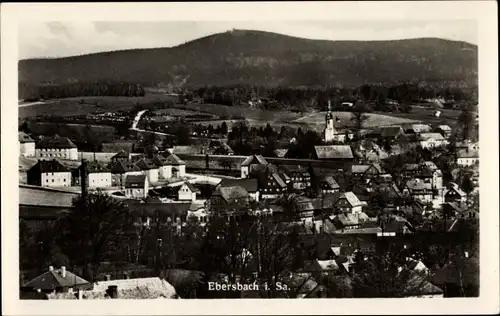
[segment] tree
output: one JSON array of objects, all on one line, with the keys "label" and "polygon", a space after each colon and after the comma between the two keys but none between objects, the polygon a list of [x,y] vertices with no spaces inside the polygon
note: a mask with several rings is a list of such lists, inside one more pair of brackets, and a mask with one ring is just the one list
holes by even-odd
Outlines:
[{"label": "tree", "polygon": [[364,113],[368,111],[367,110],[366,106],[362,104],[357,104],[353,109],[352,114],[351,121],[353,121],[357,130],[358,137],[360,134],[361,130],[363,126],[364,121],[368,119],[368,116]]},{"label": "tree", "polygon": [[220,129],[220,133],[223,135],[227,135],[228,131],[228,127],[226,122],[225,121],[221,123]]},{"label": "tree", "polygon": [[122,202],[114,199],[108,195],[100,191],[76,198],[73,202],[73,211],[64,216],[58,224],[59,236],[58,243],[74,264],[82,268],[86,277],[91,280],[97,275],[99,264],[106,259],[108,259],[121,250],[131,231],[132,223],[128,210]]},{"label": "tree", "polygon": [[354,297],[368,298],[385,297],[403,297],[419,295],[422,291],[427,283],[427,276],[425,272],[419,272],[412,269],[412,261],[407,256],[407,254],[399,249],[395,249],[394,245],[389,244],[385,251],[381,250],[376,253],[368,253],[358,252],[355,257],[354,270],[352,280],[353,293]]},{"label": "tree", "polygon": [[458,123],[459,121],[461,128],[462,126],[462,140],[468,139],[471,135],[471,133],[473,130],[474,117],[470,111],[466,106],[462,111],[458,118]]},{"label": "tree", "polygon": [[461,186],[464,191],[467,195],[467,198],[469,198],[470,192],[471,194],[474,190],[475,186],[473,182],[470,178],[469,176],[464,176],[462,180]]}]

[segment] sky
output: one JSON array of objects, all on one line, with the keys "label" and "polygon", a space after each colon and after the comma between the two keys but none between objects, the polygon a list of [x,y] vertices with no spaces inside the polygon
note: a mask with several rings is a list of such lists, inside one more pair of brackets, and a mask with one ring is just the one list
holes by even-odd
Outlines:
[{"label": "sky", "polygon": [[107,22],[89,21],[55,21],[51,22],[39,21],[23,22],[19,24],[18,33],[18,49],[19,59],[46,57],[53,58],[125,49],[140,48],[172,47],[197,38],[234,29],[260,30],[279,33],[287,35],[315,39],[338,40],[385,40],[426,37],[436,37],[453,40],[465,41],[477,45],[478,39],[476,22],[472,20],[424,21],[394,20],[390,21],[253,21],[249,22],[237,21],[220,22],[216,21],[206,21],[190,22],[184,21],[162,22],[127,22],[111,21]]}]

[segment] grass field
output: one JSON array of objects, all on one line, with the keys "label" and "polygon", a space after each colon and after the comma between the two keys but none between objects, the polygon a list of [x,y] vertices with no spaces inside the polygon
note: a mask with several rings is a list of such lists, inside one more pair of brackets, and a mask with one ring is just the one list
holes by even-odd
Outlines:
[{"label": "grass field", "polygon": [[[364,127],[368,128],[381,126],[385,126],[396,125],[406,123],[411,123],[415,121],[414,119],[403,118],[386,115],[371,113],[366,113],[368,118],[364,122]],[[311,126],[316,125],[320,125],[324,128],[326,112],[317,112],[298,119],[292,122],[299,123],[303,123],[307,124]],[[337,124],[345,127],[351,127],[356,123],[351,120],[352,116],[351,112],[332,112],[335,118],[339,117],[337,118],[341,121]]]},{"label": "grass field", "polygon": [[[123,110],[127,110],[131,109],[137,104],[144,105],[156,102],[161,102],[169,100],[173,98],[165,95],[151,94],[143,97],[80,97],[60,99],[49,100],[44,104],[38,104],[30,106],[19,106],[19,117],[21,118],[34,117],[40,115],[73,116],[98,112],[103,112]],[[83,100],[83,104],[80,104],[81,100]]]}]

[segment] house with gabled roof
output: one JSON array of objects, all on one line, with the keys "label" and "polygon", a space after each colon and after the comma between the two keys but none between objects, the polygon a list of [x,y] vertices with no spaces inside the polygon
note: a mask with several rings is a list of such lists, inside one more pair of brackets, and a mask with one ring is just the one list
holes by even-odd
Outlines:
[{"label": "house with gabled roof", "polygon": [[[111,170],[106,166],[96,161],[92,161],[87,163],[88,188],[101,188],[108,187],[112,186],[112,177]],[[78,168],[81,169],[81,166]]]},{"label": "house with gabled roof", "polygon": [[122,187],[125,185],[125,178],[130,175],[142,175],[143,173],[140,168],[130,161],[119,160],[114,162],[110,163],[109,168],[111,172],[112,178],[112,184]]},{"label": "house with gabled roof", "polygon": [[248,178],[246,179],[222,179],[222,180],[218,185],[218,186],[223,187],[235,187],[237,186],[242,188],[246,190],[248,194],[251,199],[258,202],[260,200],[259,195],[258,180],[253,178]]},{"label": "house with gabled roof", "polygon": [[27,134],[19,130],[18,135],[18,141],[20,148],[20,156],[27,157],[34,157],[35,155],[35,141]]},{"label": "house with gabled roof", "polygon": [[163,153],[163,155],[165,158],[164,162],[163,160],[164,166],[164,170],[163,174],[165,179],[176,178],[180,178],[185,177],[186,173],[186,163],[182,160],[175,154],[167,152]]},{"label": "house with gabled roof", "polygon": [[468,167],[476,165],[479,163],[479,150],[475,150],[467,148],[463,149],[461,149],[457,151],[457,163],[459,166]]},{"label": "house with gabled roof", "polygon": [[51,265],[48,270],[25,284],[21,288],[21,292],[38,292],[47,294],[52,293],[68,292],[69,289],[73,291],[93,288],[92,284],[88,281],[67,270],[65,265],[58,269],[56,269]]},{"label": "house with gabled roof", "polygon": [[321,193],[325,194],[330,193],[335,193],[340,191],[340,186],[332,175],[325,175],[320,178],[319,182],[319,186],[321,191]]},{"label": "house with gabled roof", "polygon": [[193,185],[192,183],[186,181],[185,183],[180,186],[178,193],[178,200],[181,201],[192,201],[192,202],[196,201],[197,197],[197,195],[201,194],[200,190]]},{"label": "house with gabled roof", "polygon": [[444,194],[445,203],[446,202],[455,202],[460,204],[460,205],[464,204],[467,200],[467,195],[459,186],[459,185],[453,182],[451,182],[446,185],[446,190]]},{"label": "house with gabled roof", "polygon": [[124,187],[125,191],[125,195],[127,198],[140,199],[146,198],[148,196],[149,188],[149,182],[146,175],[143,174],[139,175],[127,175],[125,178],[125,183]]},{"label": "house with gabled roof", "polygon": [[421,147],[424,148],[430,148],[430,149],[444,146],[448,144],[449,142],[439,133],[421,133],[419,136],[419,142]]},{"label": "house with gabled roof", "polygon": [[356,195],[352,192],[346,192],[342,193],[339,193],[336,200],[333,205],[339,212],[345,214],[350,213],[354,214],[362,212],[362,209],[365,203],[361,202]]},{"label": "house with gabled roof", "polygon": [[372,163],[374,164],[352,165],[351,168],[351,175],[359,179],[370,179],[375,178],[383,174],[384,174],[384,172],[381,166],[377,163]]},{"label": "house with gabled roof", "polygon": [[52,160],[40,160],[32,167],[27,171],[27,180],[28,184],[46,187],[71,187],[72,176],[71,171],[59,161],[56,159]]},{"label": "house with gabled roof", "polygon": [[264,166],[268,165],[268,163],[263,156],[259,155],[254,155],[247,157],[241,164],[241,178],[248,178],[252,168],[255,165],[264,165]]},{"label": "house with gabled roof", "polygon": [[56,134],[52,137],[44,137],[36,144],[35,149],[35,153],[37,158],[44,159],[51,159],[55,158],[73,160],[78,160],[78,151],[77,147],[70,139],[66,137],[62,137]]},{"label": "house with gabled roof", "polygon": [[432,202],[434,196],[434,192],[431,183],[425,182],[417,177],[416,179],[410,180],[407,181],[402,191],[403,195],[408,195],[413,199],[418,201],[424,203]]}]

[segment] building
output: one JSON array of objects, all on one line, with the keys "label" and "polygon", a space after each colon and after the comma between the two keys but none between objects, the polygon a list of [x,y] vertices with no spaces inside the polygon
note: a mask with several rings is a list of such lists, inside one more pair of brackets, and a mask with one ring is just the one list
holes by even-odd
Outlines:
[{"label": "building", "polygon": [[459,205],[463,205],[467,200],[467,194],[463,191],[460,188],[456,183],[451,182],[447,184],[445,193],[444,194],[444,198],[445,202],[455,202],[459,204]]},{"label": "building", "polygon": [[437,132],[441,133],[443,137],[448,138],[451,136],[452,132],[452,130],[450,126],[448,125],[439,125],[436,130]]},{"label": "building", "polygon": [[426,124],[406,124],[406,123],[402,125],[403,130],[405,134],[413,134],[428,133],[432,131],[432,127],[430,125]]},{"label": "building", "polygon": [[321,146],[314,146],[315,150],[316,159],[324,160],[343,161],[350,162],[354,160],[353,153],[349,145],[325,145]]},{"label": "building", "polygon": [[34,157],[35,155],[35,142],[30,136],[25,133],[19,130],[18,135],[18,140],[20,148],[20,156],[27,157]]},{"label": "building", "polygon": [[258,165],[263,165],[267,167],[268,163],[263,156],[259,155],[253,155],[248,157],[241,163],[241,178],[248,178],[250,173],[252,170],[253,166]]},{"label": "building", "polygon": [[328,104],[328,110],[325,119],[325,128],[323,132],[323,139],[325,143],[338,142],[345,142],[346,140],[346,135],[349,139],[353,137],[352,133],[337,130],[335,127],[335,120],[331,111],[331,103],[329,99]]},{"label": "building", "polygon": [[223,187],[240,187],[244,189],[248,194],[251,200],[256,201],[258,202],[260,199],[258,185],[258,180],[256,179],[249,178],[247,179],[222,179],[218,186]]},{"label": "building", "polygon": [[148,197],[149,186],[149,182],[146,175],[140,174],[142,175],[127,175],[125,179],[125,196],[128,198],[140,199]]},{"label": "building", "polygon": [[110,168],[112,176],[112,184],[117,185],[122,187],[124,186],[126,177],[130,175],[139,175],[143,174],[142,170],[133,163],[129,161],[125,161],[121,160],[110,164]]},{"label": "building", "polygon": [[40,159],[49,159],[57,158],[71,160],[78,160],[78,151],[77,147],[71,140],[66,137],[61,137],[56,134],[53,138],[46,137],[42,138],[36,145],[35,149],[36,157]]},{"label": "building", "polygon": [[367,134],[367,138],[374,138],[380,140],[390,141],[394,141],[400,138],[405,136],[404,129],[400,126],[391,126],[389,127],[382,127],[374,130]]},{"label": "building", "polygon": [[92,161],[87,164],[88,180],[88,188],[97,188],[112,187],[112,177],[111,170],[107,167],[98,163],[99,162]]},{"label": "building", "polygon": [[439,133],[421,133],[419,136],[419,143],[422,148],[430,149],[444,146],[448,144],[448,141]]},{"label": "building", "polygon": [[294,189],[299,190],[303,190],[309,188],[311,185],[311,175],[308,171],[304,170],[297,170],[290,173],[290,177],[292,181],[293,187]]},{"label": "building", "polygon": [[173,154],[174,153],[165,152],[163,157],[167,158],[162,162],[164,163],[163,167],[165,167],[162,172],[165,179],[176,178],[180,178],[185,177],[186,173],[186,163],[180,159],[177,155]]},{"label": "building", "polygon": [[376,178],[385,173],[380,165],[381,164],[373,163],[375,164],[356,165],[352,165],[351,168],[351,172],[352,176],[358,179],[369,179]]},{"label": "building", "polygon": [[335,193],[340,191],[340,187],[338,183],[335,180],[333,176],[329,175],[325,175],[320,178],[319,182],[319,186],[321,193],[325,194],[330,193]]},{"label": "building", "polygon": [[67,271],[65,266],[63,266],[59,269],[55,269],[51,265],[47,271],[25,284],[21,288],[21,292],[38,292],[47,294],[52,293],[62,293],[70,291],[72,292],[79,290],[88,289],[92,287],[91,283],[69,271]]},{"label": "building", "polygon": [[464,149],[462,149],[458,150],[457,155],[457,164],[460,166],[464,167],[468,167],[473,166],[479,164],[479,151],[477,150],[471,150],[468,148]]},{"label": "building", "polygon": [[197,194],[201,194],[200,190],[195,187],[194,185],[189,182],[185,182],[184,184],[180,186],[178,193],[178,200],[181,201],[192,201],[192,202],[196,201]]},{"label": "building", "polygon": [[140,278],[127,278],[115,280],[98,281],[93,284],[91,289],[81,291],[75,295],[71,293],[56,293],[48,295],[48,299],[81,299],[85,300],[98,299],[175,299],[179,298],[175,288],[165,280],[158,277]]},{"label": "building", "polygon": [[143,158],[136,162],[136,166],[147,176],[149,182],[152,183],[157,183],[159,178],[159,169],[155,162],[151,159],[147,158]]},{"label": "building", "polygon": [[352,192],[347,192],[343,193],[340,193],[337,198],[333,205],[334,205],[334,207],[338,212],[346,214],[347,213],[357,214],[362,212],[362,209],[365,204],[359,200],[357,196]]},{"label": "building", "polygon": [[27,178],[28,184],[46,187],[70,187],[72,178],[71,171],[56,159],[51,160],[40,160],[31,168],[27,172]]},{"label": "building", "polygon": [[432,202],[433,198],[434,198],[434,194],[431,183],[427,183],[418,178],[411,180],[407,181],[402,191],[403,195],[409,195],[413,199],[425,203]]}]

